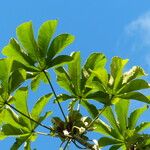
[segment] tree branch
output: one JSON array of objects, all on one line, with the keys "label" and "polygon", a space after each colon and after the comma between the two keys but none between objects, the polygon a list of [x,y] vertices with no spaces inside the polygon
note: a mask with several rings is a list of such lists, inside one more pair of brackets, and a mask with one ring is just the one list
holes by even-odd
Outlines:
[{"label": "tree branch", "polygon": [[45,77],[46,77],[52,91],[55,97],[59,107],[64,118],[67,123],[67,119],[61,105],[59,101],[56,93],[50,80],[45,70],[43,70],[44,75],[45,73]]}]

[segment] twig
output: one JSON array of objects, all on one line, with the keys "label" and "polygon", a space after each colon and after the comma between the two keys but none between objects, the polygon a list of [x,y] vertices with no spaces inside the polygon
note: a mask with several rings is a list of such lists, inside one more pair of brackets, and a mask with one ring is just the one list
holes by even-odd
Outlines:
[{"label": "twig", "polygon": [[52,128],[45,125],[33,119],[27,115],[23,113],[19,110],[17,109],[13,106],[6,102],[4,103],[7,105],[22,115],[35,123],[47,129],[52,131],[53,129]]},{"label": "twig", "polygon": [[63,150],[67,150],[66,149],[68,146],[70,142],[70,140],[68,140],[63,149]]},{"label": "twig", "polygon": [[55,97],[59,107],[64,118],[67,123],[67,119],[61,105],[59,101],[55,91],[51,82],[45,70],[43,70],[43,72],[45,75],[49,84],[52,91]]},{"label": "twig", "polygon": [[92,121],[87,128],[88,130],[93,124],[99,117],[104,111],[107,107],[108,106],[104,106],[98,114]]}]

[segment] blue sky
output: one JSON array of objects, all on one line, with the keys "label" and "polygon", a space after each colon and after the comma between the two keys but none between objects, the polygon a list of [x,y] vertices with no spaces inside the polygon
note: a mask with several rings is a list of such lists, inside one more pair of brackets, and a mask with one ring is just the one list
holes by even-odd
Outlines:
[{"label": "blue sky", "polygon": [[[150,75],[150,6],[150,1],[144,0],[112,0],[77,0],[73,1],[69,0],[28,0],[24,1],[16,0],[2,0],[0,3],[0,49],[2,49],[8,42],[10,38],[15,36],[15,28],[20,24],[26,21],[32,20],[34,25],[35,33],[37,33],[37,29],[44,21],[52,19],[59,19],[59,25],[57,30],[57,34],[66,32],[75,35],[76,39],[74,43],[64,52],[69,55],[72,51],[81,51],[83,62],[90,53],[95,51],[99,52],[103,52],[108,58],[108,62],[110,63],[110,58],[116,55],[121,57],[130,59],[128,67],[135,65],[141,65]],[[44,150],[51,149],[58,149],[60,141],[56,139],[43,137],[45,138],[38,138],[38,141],[32,145],[40,150],[45,146]],[[0,141],[0,146],[4,150],[8,150],[13,140],[9,139],[11,140]],[[144,114],[144,116],[141,120],[150,120],[148,116],[150,113],[150,111]],[[38,97],[38,94],[44,92],[41,89],[38,93],[34,93],[31,97]],[[142,103],[134,103],[134,106],[140,106]],[[150,77],[146,78],[150,81]]]}]

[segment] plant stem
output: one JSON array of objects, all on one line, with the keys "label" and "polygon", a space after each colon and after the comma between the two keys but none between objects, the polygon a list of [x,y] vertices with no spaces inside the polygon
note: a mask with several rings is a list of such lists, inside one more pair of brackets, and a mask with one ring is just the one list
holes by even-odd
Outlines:
[{"label": "plant stem", "polygon": [[42,135],[49,136],[50,136],[50,134],[42,132],[36,131],[35,133]]},{"label": "plant stem", "polygon": [[67,143],[66,143],[64,148],[62,149],[65,150],[66,150],[67,147],[70,142],[70,140],[68,140]]},{"label": "plant stem", "polygon": [[35,120],[23,113],[19,110],[15,108],[15,107],[6,102],[4,103],[7,105],[22,115],[35,123],[47,129],[52,131],[53,129],[52,128],[45,125]]},{"label": "plant stem", "polygon": [[43,72],[45,75],[49,84],[52,91],[55,97],[59,107],[64,118],[67,123],[67,119],[61,105],[59,101],[55,91],[51,82],[46,72],[45,71],[44,69]]},{"label": "plant stem", "polygon": [[77,106],[77,111],[80,111],[81,99],[79,99],[79,102]]},{"label": "plant stem", "polygon": [[91,150],[98,150],[94,148],[94,144],[91,144],[87,142],[87,141],[76,135],[73,136],[74,140],[75,140],[81,144],[82,145]]},{"label": "plant stem", "polygon": [[94,119],[92,121],[87,128],[88,130],[92,125],[99,117],[104,111],[107,107],[108,106],[104,106]]}]

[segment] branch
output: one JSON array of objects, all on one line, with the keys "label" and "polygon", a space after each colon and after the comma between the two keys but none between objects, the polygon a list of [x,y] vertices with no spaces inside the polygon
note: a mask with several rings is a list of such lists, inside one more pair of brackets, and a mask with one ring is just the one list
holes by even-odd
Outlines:
[{"label": "branch", "polygon": [[88,130],[93,124],[99,117],[104,111],[107,107],[108,106],[104,106],[94,119],[92,121],[87,128]]},{"label": "branch", "polygon": [[98,150],[95,146],[95,144],[91,144],[87,142],[87,141],[76,135],[74,135],[73,138],[75,140],[81,144],[82,145],[91,150]]},{"label": "branch", "polygon": [[67,119],[61,105],[59,101],[55,91],[51,82],[46,72],[45,71],[44,69],[43,72],[45,74],[45,78],[46,77],[52,91],[55,97],[59,107],[64,118],[67,123]]},{"label": "branch", "polygon": [[15,107],[6,102],[4,103],[7,105],[22,115],[35,123],[47,129],[52,131],[53,129],[52,128],[45,125],[35,120],[23,113],[19,110],[15,108]]}]

